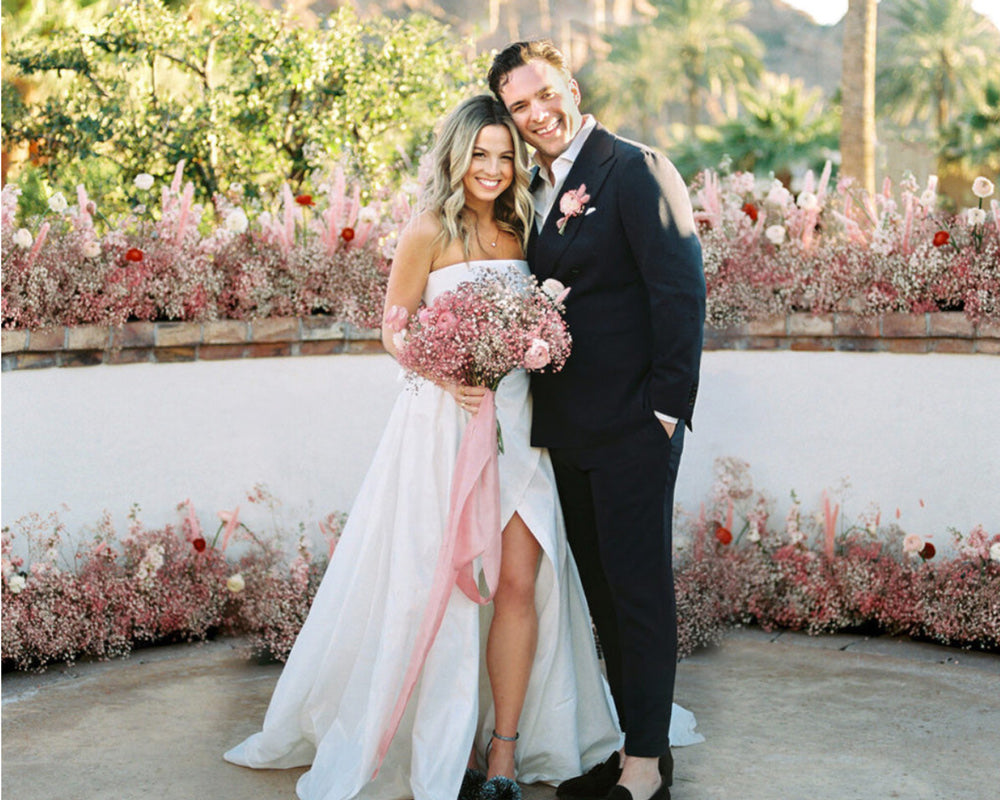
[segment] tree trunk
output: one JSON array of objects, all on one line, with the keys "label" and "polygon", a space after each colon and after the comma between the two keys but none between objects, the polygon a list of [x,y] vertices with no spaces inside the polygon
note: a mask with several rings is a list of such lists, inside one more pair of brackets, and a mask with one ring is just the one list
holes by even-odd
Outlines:
[{"label": "tree trunk", "polygon": [[845,20],[842,56],[842,115],[840,141],[841,161],[840,176],[853,177],[860,186],[870,193],[875,193],[874,149],[875,139],[875,73],[877,0],[850,0]]}]

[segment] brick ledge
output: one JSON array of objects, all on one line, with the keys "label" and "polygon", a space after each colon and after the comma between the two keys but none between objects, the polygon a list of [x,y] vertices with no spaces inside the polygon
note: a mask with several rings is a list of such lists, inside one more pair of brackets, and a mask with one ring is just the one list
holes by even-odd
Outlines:
[{"label": "brick ledge", "polygon": [[[119,327],[97,326],[56,327],[36,330],[2,330],[3,371],[59,367],[146,363],[173,363],[187,361],[346,354],[383,353],[379,331],[362,329],[323,316],[270,318],[249,322],[226,320],[203,322],[132,322]],[[1000,355],[1000,319],[973,324],[960,312],[934,312],[922,314],[895,313],[872,319],[849,314],[820,314],[798,313],[764,319],[725,329],[705,329],[705,350],[761,350],[983,354]]]}]

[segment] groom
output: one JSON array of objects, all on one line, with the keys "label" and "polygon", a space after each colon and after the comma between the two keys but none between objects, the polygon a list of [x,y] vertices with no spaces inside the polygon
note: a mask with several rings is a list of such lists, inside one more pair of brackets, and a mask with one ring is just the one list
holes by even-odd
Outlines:
[{"label": "groom", "polygon": [[697,390],[706,290],[687,187],[671,162],[648,147],[619,138],[579,111],[580,91],[561,54],[549,40],[513,43],[495,57],[488,76],[491,90],[507,106],[523,139],[535,149],[536,172],[531,186],[537,217],[526,255],[538,279],[556,278],[572,288],[566,302],[566,319],[573,337],[573,353],[561,373],[533,375],[533,444],[550,448],[569,538],[605,656],[608,678],[625,738],[624,749],[582,776],[566,781],[556,790],[559,797],[622,800],[669,800],[672,775],[669,730],[677,653],[676,617],[671,556],[672,499],[686,424],[690,429]]}]

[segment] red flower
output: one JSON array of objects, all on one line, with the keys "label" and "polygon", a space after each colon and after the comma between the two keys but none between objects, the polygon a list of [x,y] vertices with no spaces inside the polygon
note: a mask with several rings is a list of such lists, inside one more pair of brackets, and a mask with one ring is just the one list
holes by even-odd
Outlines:
[{"label": "red flower", "polygon": [[200,553],[205,551],[207,544],[204,538],[199,537],[192,540],[192,545],[196,551]]},{"label": "red flower", "polygon": [[758,219],[758,210],[756,206],[749,202],[747,202],[742,206],[742,210],[752,221],[756,222]]},{"label": "red flower", "polygon": [[306,194],[295,196],[295,202],[302,206],[315,206],[312,195]]},{"label": "red flower", "polygon": [[927,542],[918,554],[925,561],[934,557],[936,553],[936,549],[932,543]]},{"label": "red flower", "polygon": [[344,227],[341,232],[341,238],[346,242],[350,242],[355,236],[355,232],[353,228],[349,227]]},{"label": "red flower", "polygon": [[730,530],[725,527],[721,526],[716,529],[715,535],[719,542],[724,545],[728,545],[732,543],[733,539],[733,536]]},{"label": "red flower", "polygon": [[946,245],[950,240],[950,235],[947,231],[939,230],[934,234],[933,241],[933,245],[936,247],[940,247]]},{"label": "red flower", "polygon": [[137,263],[142,261],[144,257],[144,253],[141,249],[132,247],[125,254],[125,259],[128,261]]}]

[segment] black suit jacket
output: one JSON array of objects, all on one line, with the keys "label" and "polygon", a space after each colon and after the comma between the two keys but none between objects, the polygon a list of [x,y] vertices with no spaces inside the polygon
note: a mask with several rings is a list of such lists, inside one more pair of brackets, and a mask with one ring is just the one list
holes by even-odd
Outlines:
[{"label": "black suit jacket", "polygon": [[649,422],[654,410],[682,419],[691,426],[697,390],[705,311],[705,280],[687,187],[671,162],[652,149],[617,137],[598,124],[591,132],[558,194],[585,184],[590,197],[583,214],[569,219],[561,235],[556,222],[562,215],[556,201],[541,232],[533,228],[527,255],[532,270],[539,279],[556,278],[572,289],[566,300],[566,319],[574,341],[571,354],[561,373],[532,373],[533,445],[552,447],[585,447],[606,443]]}]

